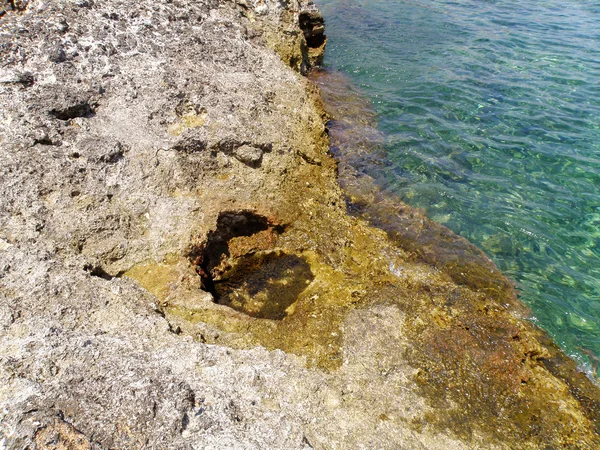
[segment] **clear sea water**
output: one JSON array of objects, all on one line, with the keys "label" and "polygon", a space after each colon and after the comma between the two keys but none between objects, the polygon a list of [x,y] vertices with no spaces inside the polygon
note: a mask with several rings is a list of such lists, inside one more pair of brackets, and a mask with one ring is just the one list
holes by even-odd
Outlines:
[{"label": "clear sea water", "polygon": [[480,246],[517,285],[521,298],[533,311],[533,320],[549,332],[565,350],[593,370],[597,367],[600,353],[600,2],[596,0],[530,0],[523,2],[504,0],[317,0],[326,20],[328,38],[325,65],[348,75],[359,90],[371,99],[378,116],[378,127],[385,134],[384,147],[389,164],[383,168],[372,168],[379,183],[409,204],[425,209],[430,217]]}]

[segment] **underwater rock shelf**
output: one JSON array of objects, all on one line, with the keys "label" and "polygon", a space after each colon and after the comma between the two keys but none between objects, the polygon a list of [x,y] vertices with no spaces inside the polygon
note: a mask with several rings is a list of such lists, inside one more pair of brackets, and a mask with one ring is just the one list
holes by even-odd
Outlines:
[{"label": "underwater rock shelf", "polygon": [[324,21],[311,1],[246,0],[149,2],[33,0],[0,6],[0,175],[4,191],[0,199],[0,448],[281,448],[290,449],[381,448],[476,449],[599,448],[600,396],[597,387],[540,331],[527,321],[510,284],[478,250],[409,208],[385,198],[337,152],[346,150],[333,122],[324,126],[334,112],[326,113],[317,86],[303,75],[322,59],[325,42]]}]

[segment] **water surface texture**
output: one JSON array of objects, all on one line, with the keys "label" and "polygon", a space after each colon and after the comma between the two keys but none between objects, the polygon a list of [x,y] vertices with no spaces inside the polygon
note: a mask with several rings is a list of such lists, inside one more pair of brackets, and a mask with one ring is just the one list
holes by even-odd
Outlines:
[{"label": "water surface texture", "polygon": [[534,319],[570,353],[595,371],[600,351],[600,5],[597,1],[533,0],[527,2],[470,0],[410,0],[319,0],[319,4],[327,20],[328,42],[326,65],[349,75],[357,87],[371,98],[379,118],[379,129],[386,135],[383,145],[389,163],[366,169],[386,188],[411,205],[425,209],[430,217],[480,246],[510,278],[516,281],[520,296],[533,311]]}]

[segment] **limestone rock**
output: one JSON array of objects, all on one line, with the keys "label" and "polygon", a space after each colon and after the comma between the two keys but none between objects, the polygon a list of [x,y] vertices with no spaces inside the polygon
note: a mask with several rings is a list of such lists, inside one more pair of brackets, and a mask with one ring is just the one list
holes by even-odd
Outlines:
[{"label": "limestone rock", "polygon": [[262,159],[263,155],[263,151],[261,148],[248,145],[243,145],[234,149],[234,154],[237,159],[242,162],[250,166],[255,166],[259,165]]},{"label": "limestone rock", "polygon": [[597,449],[596,392],[566,364],[555,347],[514,314],[512,292],[504,281],[496,286],[463,284],[447,265],[424,264],[385,233],[346,213],[346,202],[336,180],[337,164],[330,156],[318,91],[303,75],[323,52],[307,40],[323,38],[322,23],[311,2],[295,0],[193,1],[35,0],[3,3],[0,15],[0,180],[0,448],[155,448],[166,449],[217,448],[511,448],[576,445]]}]

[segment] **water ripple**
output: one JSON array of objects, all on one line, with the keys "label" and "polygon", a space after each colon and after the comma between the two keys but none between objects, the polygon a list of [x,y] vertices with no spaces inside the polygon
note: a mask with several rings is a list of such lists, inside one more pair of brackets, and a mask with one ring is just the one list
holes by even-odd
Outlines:
[{"label": "water ripple", "polygon": [[600,354],[600,69],[600,6],[593,0],[532,0],[527,2],[467,0],[319,0],[329,22],[328,64],[346,73],[372,99],[378,115],[387,166],[361,161],[361,170],[378,179],[384,187],[483,248],[505,272],[519,283],[521,298],[531,306],[538,320],[570,354]]}]

